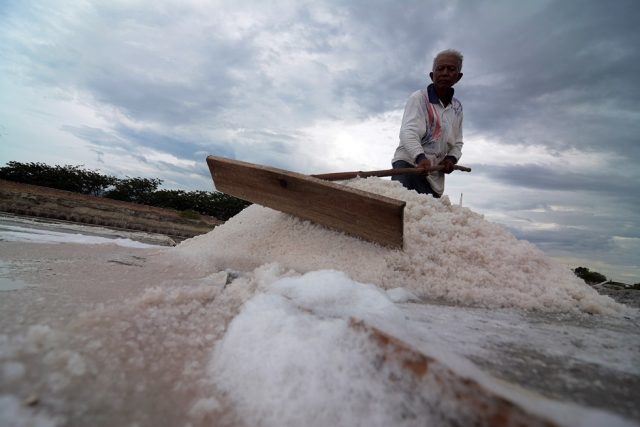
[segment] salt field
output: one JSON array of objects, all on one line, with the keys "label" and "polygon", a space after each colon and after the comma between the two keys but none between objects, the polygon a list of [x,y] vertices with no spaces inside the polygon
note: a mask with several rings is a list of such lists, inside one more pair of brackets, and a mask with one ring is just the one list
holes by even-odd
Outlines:
[{"label": "salt field", "polygon": [[[404,251],[390,250],[254,204],[211,232],[170,247],[141,245],[127,237],[103,241],[104,236],[82,237],[58,230],[27,232],[28,224],[0,226],[1,277],[26,285],[0,291],[0,424],[48,426],[117,425],[263,426],[298,425],[491,425],[492,416],[507,407],[510,420],[525,419],[528,425],[594,426],[639,425],[640,414],[632,398],[640,389],[639,312],[598,293],[528,242],[518,241],[509,232],[468,209],[405,190],[395,183],[375,178],[348,182],[357,188],[406,201]],[[410,371],[374,337],[389,336],[406,353],[429,361],[429,373]],[[466,392],[472,401],[460,399]]]}]

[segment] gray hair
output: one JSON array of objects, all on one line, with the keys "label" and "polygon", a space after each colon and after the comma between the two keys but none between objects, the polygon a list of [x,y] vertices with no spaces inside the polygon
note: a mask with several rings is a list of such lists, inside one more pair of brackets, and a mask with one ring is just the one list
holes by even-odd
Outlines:
[{"label": "gray hair", "polygon": [[444,56],[451,56],[455,57],[458,61],[458,72],[462,71],[463,57],[462,53],[454,49],[447,49],[437,53],[437,54],[434,58],[433,62],[432,69],[435,68],[436,63],[439,57]]}]

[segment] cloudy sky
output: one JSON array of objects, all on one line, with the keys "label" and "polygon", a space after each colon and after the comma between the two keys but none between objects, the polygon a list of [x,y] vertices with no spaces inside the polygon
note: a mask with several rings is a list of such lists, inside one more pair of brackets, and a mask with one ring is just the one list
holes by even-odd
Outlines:
[{"label": "cloudy sky", "polygon": [[640,282],[640,59],[639,2],[635,0],[419,1],[354,0],[350,1],[215,1],[197,0],[111,1],[0,0],[0,165],[10,161],[81,165],[107,174],[162,178],[166,188],[213,190],[204,159],[209,153],[309,173],[388,168],[397,143],[402,110],[409,94],[426,84],[433,54],[450,46],[465,53],[464,76],[455,89],[465,108],[465,145],[460,163],[474,168],[472,174],[451,174],[445,191],[454,203],[462,203],[574,267],[583,265],[620,281]]}]

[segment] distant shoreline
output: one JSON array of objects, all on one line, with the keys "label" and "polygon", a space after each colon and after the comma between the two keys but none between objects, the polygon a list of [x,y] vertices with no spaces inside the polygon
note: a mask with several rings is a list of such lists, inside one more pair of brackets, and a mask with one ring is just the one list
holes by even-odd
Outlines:
[{"label": "distant shoreline", "polygon": [[119,230],[138,231],[166,235],[177,241],[183,240],[211,231],[214,227],[224,222],[210,216],[191,214],[188,217],[179,211],[87,195],[45,187],[0,180],[0,211],[22,216],[106,227]]}]

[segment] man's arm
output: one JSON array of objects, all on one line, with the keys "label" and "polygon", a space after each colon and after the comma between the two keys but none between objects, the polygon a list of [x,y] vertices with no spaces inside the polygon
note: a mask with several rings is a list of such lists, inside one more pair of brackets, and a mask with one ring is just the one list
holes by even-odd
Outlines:
[{"label": "man's arm", "polygon": [[[399,137],[400,143],[417,165],[423,159],[424,151],[421,144],[421,140],[426,132],[426,119],[421,92],[416,92],[409,97],[405,108]],[[417,158],[422,155],[420,159]]]},{"label": "man's arm", "polygon": [[454,143],[449,150],[446,157],[454,157],[456,164],[462,156],[463,138],[463,132],[462,128],[463,120],[463,114],[462,110],[458,113],[457,121],[454,126]]},{"label": "man's arm", "polygon": [[457,118],[457,121],[454,126],[454,143],[449,150],[447,154],[440,164],[444,166],[443,172],[448,174],[454,171],[454,166],[458,161],[462,155],[461,151],[463,146],[462,127],[463,115],[461,110]]}]

